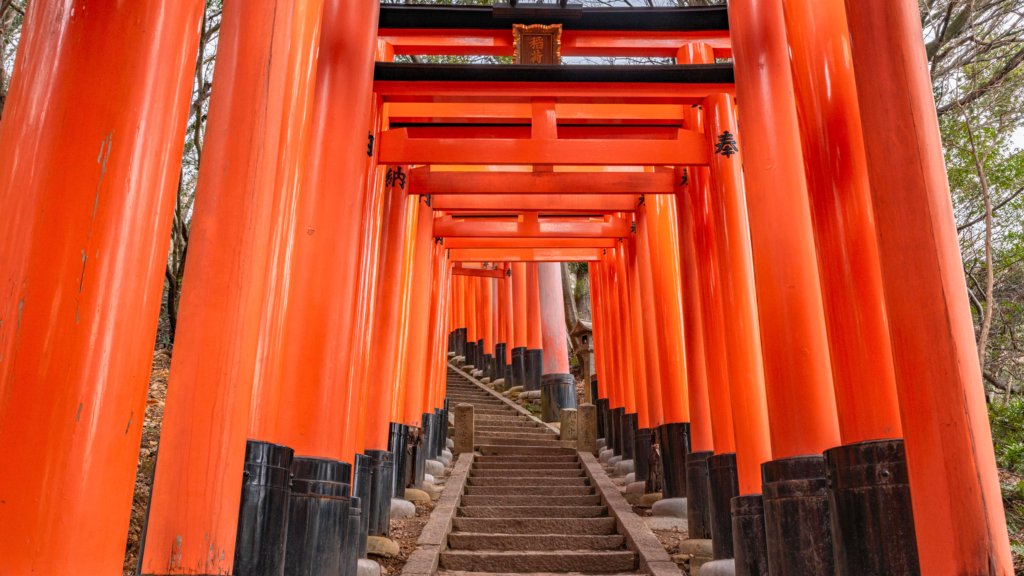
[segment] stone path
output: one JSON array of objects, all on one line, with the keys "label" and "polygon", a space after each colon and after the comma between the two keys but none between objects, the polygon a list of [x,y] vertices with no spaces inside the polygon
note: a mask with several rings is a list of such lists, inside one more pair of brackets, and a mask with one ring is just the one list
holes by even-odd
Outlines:
[{"label": "stone path", "polygon": [[523,414],[450,369],[448,376],[448,397],[452,407],[460,403],[474,404],[476,455],[448,539],[448,549],[440,555],[440,574],[469,573],[631,573],[637,570],[637,554],[626,548],[624,536],[616,532],[616,524],[586,474],[574,449],[561,447],[558,437],[551,429]]}]

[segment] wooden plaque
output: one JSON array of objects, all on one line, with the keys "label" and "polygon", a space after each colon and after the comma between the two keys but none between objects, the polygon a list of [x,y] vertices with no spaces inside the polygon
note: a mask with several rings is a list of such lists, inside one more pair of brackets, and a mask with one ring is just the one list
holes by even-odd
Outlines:
[{"label": "wooden plaque", "polygon": [[551,65],[561,63],[561,35],[562,29],[561,25],[531,25],[513,24],[514,48],[513,60],[516,64]]}]

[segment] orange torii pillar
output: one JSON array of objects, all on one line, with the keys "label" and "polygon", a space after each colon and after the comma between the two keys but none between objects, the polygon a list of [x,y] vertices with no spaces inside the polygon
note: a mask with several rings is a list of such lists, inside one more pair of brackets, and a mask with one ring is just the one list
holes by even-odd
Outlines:
[{"label": "orange torii pillar", "polygon": [[646,373],[641,369],[643,362],[642,331],[638,331],[635,316],[639,314],[639,308],[634,308],[631,293],[636,293],[637,289],[631,277],[631,249],[628,240],[622,242],[612,251],[616,277],[618,313],[618,327],[621,337],[620,352],[622,356],[621,368],[624,373],[622,387],[624,406],[617,425],[620,427],[620,455],[610,459],[609,463],[614,465],[620,460],[632,460],[634,456],[634,446],[635,432],[638,426],[638,411],[642,409],[646,410]]},{"label": "orange torii pillar", "polygon": [[599,408],[603,410],[604,447],[599,456],[606,460],[615,452],[618,441],[615,421],[618,416],[618,409],[622,407],[621,394],[619,393],[618,350],[619,335],[616,331],[616,324],[613,317],[612,303],[613,291],[611,284],[611,267],[607,250],[601,261],[591,264],[592,296],[594,303],[595,317],[599,317],[599,327],[595,327],[595,342],[598,346],[599,372],[599,391],[603,401]]},{"label": "orange torii pillar", "polygon": [[921,574],[1013,574],[1012,562],[978,358],[927,65],[917,4],[909,0],[895,0],[880,4],[846,2],[884,285],[886,308],[892,338],[897,387],[900,400]]},{"label": "orange torii pillar", "polygon": [[875,226],[845,9],[842,0],[784,0],[785,15],[804,156],[821,275],[842,445],[825,453],[833,494],[832,527],[837,573],[847,575],[916,574],[918,565],[909,487],[905,472],[897,478],[864,477],[857,472],[868,466],[906,471],[906,463],[890,338],[887,323]]},{"label": "orange torii pillar", "polygon": [[460,275],[453,275],[453,283],[451,295],[452,302],[453,322],[453,351],[455,355],[464,359],[466,354],[465,348],[466,340],[466,291],[467,277]]},{"label": "orange torii pillar", "polygon": [[557,262],[538,263],[538,286],[542,327],[543,365],[541,388],[541,418],[546,422],[558,422],[561,409],[577,407],[575,381],[569,369],[568,346],[568,338],[565,320],[561,264]]},{"label": "orange torii pillar", "polygon": [[464,293],[465,313],[467,327],[466,336],[466,368],[472,369],[478,367],[477,350],[477,342],[478,336],[477,325],[478,321],[477,314],[477,292],[479,288],[479,283],[481,279],[477,277],[470,276],[465,278],[465,283],[466,289]]},{"label": "orange torii pillar", "polygon": [[0,478],[0,562],[9,574],[116,574],[123,562],[154,341],[157,329],[163,276],[203,2],[194,0],[168,3],[30,2],[0,132],[0,189],[5,221],[0,230],[0,420],[4,472]]},{"label": "orange torii pillar", "polygon": [[516,262],[511,264],[512,296],[512,315],[513,337],[511,344],[511,381],[507,384],[508,388],[525,386],[526,373],[526,358],[528,346],[527,283],[527,262]]},{"label": "orange torii pillar", "polygon": [[[409,299],[408,341],[404,362],[405,394],[402,423],[420,431],[415,445],[412,485],[419,486],[423,484],[432,431],[436,420],[432,411],[428,411],[429,391],[433,376],[428,370],[431,333],[430,321],[432,291],[419,289],[411,292]],[[426,197],[419,196],[412,274],[417,285],[433,282],[433,211],[426,203]]]},{"label": "orange torii pillar", "polygon": [[495,313],[495,279],[487,277],[481,279],[481,289],[478,294],[479,314],[481,325],[481,337],[479,343],[481,351],[482,365],[478,367],[486,381],[493,379],[493,372],[495,359],[494,354],[494,342],[496,320]]},{"label": "orange torii pillar", "polygon": [[[675,197],[667,195],[655,195],[646,201],[647,233],[650,244],[653,277],[660,359],[658,365],[661,372],[661,419],[656,429],[655,440],[659,448],[663,484],[657,487],[665,498],[686,497],[686,456],[690,452],[691,414],[688,375],[690,360],[687,356],[684,340],[683,299],[678,214]],[[698,360],[703,363],[703,354]]]},{"label": "orange torii pillar", "polygon": [[[402,359],[400,355],[404,342],[406,308],[403,304],[412,284],[411,263],[406,254],[414,249],[410,239],[415,233],[415,204],[418,198],[407,193],[404,180],[396,177],[401,166],[387,168],[380,247],[380,263],[376,272],[378,286],[372,332],[373,349],[366,353],[367,373],[373,373],[374,385],[365,387],[366,393],[372,396],[365,399],[366,427],[365,447],[368,453],[380,455],[380,451],[389,451],[392,459],[391,498],[404,497],[408,426],[393,417],[394,396],[401,393]],[[387,535],[387,525],[378,519],[377,525],[371,520],[371,535]]]},{"label": "orange torii pillar", "polygon": [[496,358],[495,380],[502,380],[502,386],[495,388],[502,392],[510,386],[511,378],[510,370],[511,366],[509,355],[514,336],[513,332],[512,287],[511,271],[506,264],[505,273],[502,278],[497,280],[497,302],[498,324],[495,351]]},{"label": "orange torii pillar", "polygon": [[[352,362],[360,275],[367,196],[372,192],[367,185],[374,152],[376,114],[380,113],[372,91],[373,60],[377,49],[376,29],[379,10],[377,2],[351,3],[333,1],[324,3],[315,92],[312,110],[312,129],[291,242],[285,308],[279,345],[270,350],[265,377],[274,380],[266,386],[284,386],[286,397],[278,404],[279,442],[295,450],[295,482],[314,491],[319,488],[309,482],[331,479],[333,493],[364,494],[368,469],[355,461],[362,435],[358,432],[361,388],[355,382],[359,367]],[[293,490],[290,515],[324,512],[321,538],[327,538],[332,546],[319,548],[327,551],[343,536],[341,523],[329,513],[339,505],[337,499],[315,497]],[[291,532],[288,537],[289,557],[293,549],[317,545],[312,533]],[[368,523],[360,520],[355,540],[364,542]],[[297,551],[315,565],[335,562]],[[346,561],[355,562],[354,554],[347,554]],[[364,502],[351,499],[352,508]]]},{"label": "orange torii pillar", "polygon": [[648,480],[652,478],[650,470],[654,428],[661,425],[663,421],[662,390],[662,372],[659,365],[663,359],[662,350],[664,343],[659,340],[657,317],[661,315],[655,301],[654,273],[652,269],[648,211],[645,204],[638,207],[635,214],[636,232],[631,242],[631,288],[635,283],[635,291],[631,291],[634,314],[634,335],[639,349],[637,368],[644,373],[644,406],[638,407],[637,428],[634,434],[634,449],[633,478],[635,482],[643,482],[644,492],[650,493],[657,490],[653,483],[648,487]]},{"label": "orange torii pillar", "polygon": [[595,371],[592,376],[592,380],[594,388],[592,403],[597,407],[597,434],[599,450],[608,446],[608,434],[606,425],[608,405],[607,375],[610,371],[607,360],[608,352],[605,347],[606,337],[605,333],[604,304],[602,297],[600,263],[592,262],[588,264],[588,276],[591,294],[592,328]]},{"label": "orange torii pillar", "polygon": [[[772,461],[763,465],[765,535],[768,565],[773,573],[833,573],[833,563],[829,503],[822,488],[827,484],[823,451],[841,443],[821,290],[785,30],[782,0],[739,0],[729,4],[729,17],[734,40],[737,98],[745,140],[738,144],[725,133],[732,127],[733,101],[724,97],[712,97],[708,133],[716,150],[714,163],[724,172],[741,169],[748,185],[746,194],[755,269],[758,310],[762,334],[765,382],[771,419]],[[754,557],[761,553],[747,537],[745,552]],[[748,565],[761,567],[761,558],[747,557]],[[744,150],[738,154],[727,154],[730,146]],[[749,534],[760,534],[760,527],[750,527]]]},{"label": "orange torii pillar", "polygon": [[[709,475],[709,459],[715,455],[735,454],[735,444],[722,297],[719,280],[722,273],[717,239],[718,229],[724,225],[713,212],[710,169],[703,165],[679,170],[679,208],[683,216],[680,221],[680,236],[689,246],[689,256],[693,261],[688,283],[693,286],[688,301],[691,313],[687,318],[687,344],[701,342],[704,361],[694,360],[688,364],[689,374],[694,377],[690,399],[695,411],[693,447],[687,458],[688,523],[690,536],[694,538],[712,538]],[[705,64],[714,62],[713,48],[705,42],[687,42],[676,54],[679,64]],[[704,132],[704,115],[700,106],[683,111],[687,128]],[[702,423],[698,418],[701,406],[706,406],[708,420]],[[704,388],[700,387],[701,376],[704,380]]]},{"label": "orange torii pillar", "polygon": [[[222,47],[216,66],[218,84],[212,93],[203,165],[200,174],[171,373],[141,565],[142,574],[236,573],[269,573],[285,566],[286,484],[269,487],[244,483],[240,472],[254,453],[273,453],[279,467],[291,465],[291,449],[265,443],[246,449],[250,410],[263,315],[266,309],[273,243],[264,240],[279,229],[272,218],[283,216],[276,208],[282,191],[277,171],[294,176],[303,160],[303,139],[287,140],[282,134],[303,127],[311,94],[299,83],[288,83],[290,50],[308,50],[321,16],[320,7],[269,5],[230,5],[223,14]],[[295,548],[297,562],[311,561],[310,550]],[[295,96],[303,100],[297,108],[290,105]],[[260,541],[267,532],[275,534],[266,542]],[[274,503],[266,500],[275,487]]]},{"label": "orange torii pillar", "polygon": [[[761,486],[761,464],[771,459],[771,449],[757,302],[742,174],[734,149],[727,141],[736,134],[734,115],[721,118],[718,102],[724,102],[731,113],[731,96],[721,94],[708,97],[700,113],[707,116],[707,125],[703,127],[711,146],[710,196],[702,196],[702,210],[711,210],[714,248],[717,252],[716,262],[719,266],[717,279],[723,325],[721,346],[729,352],[726,364],[734,432],[735,454],[719,453],[717,448],[719,432],[715,427],[716,455],[708,459],[714,553],[716,558],[733,557],[734,542],[747,546],[749,539],[742,535],[734,536],[730,519],[730,491],[735,496],[743,496],[743,506],[759,506]],[[716,286],[702,286],[703,297],[713,297]],[[744,551],[736,551],[738,565],[744,558]],[[705,317],[705,331],[715,323]],[[720,134],[728,143],[717,146]],[[712,410],[717,409],[712,395]]]},{"label": "orange torii pillar", "polygon": [[540,390],[543,365],[542,317],[540,303],[537,262],[527,262],[526,267],[525,282],[526,286],[527,334],[527,349],[524,361],[524,391]]},{"label": "orange torii pillar", "polygon": [[[444,343],[445,327],[443,320],[446,314],[446,293],[448,281],[446,250],[440,242],[432,240],[430,248],[431,284],[428,325],[428,341],[423,372],[428,376],[424,411],[431,419],[429,433],[425,438],[426,444],[425,456],[428,460],[439,461],[447,438],[448,421],[444,395],[447,359]],[[434,465],[443,469],[443,462]]]}]

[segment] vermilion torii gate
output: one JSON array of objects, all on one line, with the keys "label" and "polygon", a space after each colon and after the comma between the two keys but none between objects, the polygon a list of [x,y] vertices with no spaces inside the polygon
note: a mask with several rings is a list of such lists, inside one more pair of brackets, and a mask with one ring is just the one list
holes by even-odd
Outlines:
[{"label": "vermilion torii gate", "polygon": [[[716,558],[735,557],[741,574],[1012,574],[1012,562],[915,1],[732,0],[728,7],[640,10],[542,6],[479,8],[381,6],[374,0],[228,0],[225,7],[157,469],[140,565],[142,574],[349,573],[366,532],[387,532],[386,503],[423,479],[423,459],[437,456],[447,430],[445,375],[449,350],[510,384],[544,390],[550,408],[573,404],[557,261],[589,262],[596,348],[596,391],[605,439],[615,453],[641,460],[652,441],[662,447],[665,496],[689,498],[691,537],[712,537]],[[0,134],[0,200],[7,216],[0,243],[0,574],[113,574],[120,570],[145,403],[146,377],[160,300],[160,280],[203,1],[35,0],[30,5]],[[395,55],[513,55],[513,24],[561,25],[561,55],[675,57],[674,66],[442,65],[393,63]],[[286,521],[313,510],[321,523]]]}]

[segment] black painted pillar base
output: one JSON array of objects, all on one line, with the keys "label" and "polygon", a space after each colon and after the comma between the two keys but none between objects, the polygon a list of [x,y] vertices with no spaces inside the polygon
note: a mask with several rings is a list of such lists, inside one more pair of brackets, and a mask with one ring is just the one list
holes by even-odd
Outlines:
[{"label": "black painted pillar base", "polygon": [[359,498],[361,510],[359,540],[360,559],[365,557],[366,543],[369,532],[370,519],[371,515],[370,508],[372,504],[373,480],[373,460],[365,454],[356,454],[352,490],[353,496]]},{"label": "black painted pillar base", "polygon": [[738,480],[735,453],[723,453],[708,457],[709,508],[711,522],[713,559],[725,559],[734,558],[731,510],[731,502],[738,494]]},{"label": "black painted pillar base", "polygon": [[509,387],[525,386],[526,374],[526,359],[527,349],[524,347],[516,347],[511,350],[511,382]]},{"label": "black painted pillar base", "polygon": [[478,370],[484,370],[486,366],[485,365],[485,358],[486,356],[484,347],[484,343],[483,339],[478,339],[475,346],[476,351],[475,356],[474,368]]},{"label": "black painted pillar base", "polygon": [[438,408],[434,408],[435,426],[435,436],[432,453],[434,459],[440,459],[442,452],[445,448],[448,424],[447,418],[444,409]]},{"label": "black painted pillar base", "polygon": [[466,351],[465,356],[466,360],[466,364],[476,367],[476,342],[466,342]]},{"label": "black painted pillar base", "polygon": [[651,477],[650,473],[652,442],[652,436],[653,430],[650,428],[638,428],[634,433],[634,481],[642,481],[647,482]]},{"label": "black painted pillar base", "polygon": [[691,453],[686,456],[687,514],[689,534],[690,538],[699,539],[712,539],[710,501],[710,489],[708,469],[708,458],[712,457],[714,452],[706,451]]},{"label": "black painted pillar base", "polygon": [[391,494],[393,498],[404,498],[404,494],[406,471],[408,456],[408,427],[402,424],[391,422],[389,426],[388,449],[392,455],[393,468]]},{"label": "black painted pillar base", "polygon": [[423,413],[421,416],[421,421],[422,437],[421,444],[424,454],[424,459],[435,459],[437,454],[433,454],[435,438],[435,430],[436,420],[432,413]]},{"label": "black painted pillar base", "polygon": [[250,574],[254,576],[279,576],[284,568],[290,493],[291,467],[294,454],[292,448],[260,441],[248,440],[246,449],[233,572],[237,574]]},{"label": "black painted pillar base", "polygon": [[350,486],[348,482],[352,471],[350,464],[330,459],[300,457],[293,460],[291,470],[292,474],[284,574],[306,574],[341,573],[345,567],[344,557],[346,529],[350,512]]},{"label": "black painted pillar base", "polygon": [[576,390],[574,377],[570,374],[544,374],[541,380],[541,419],[545,422],[556,422],[560,420],[560,410],[567,408],[577,408]]},{"label": "black painted pillar base", "polygon": [[424,479],[425,471],[426,451],[424,433],[423,429],[409,426],[409,442],[410,456],[406,487],[415,487],[422,486]]},{"label": "black painted pillar base", "polygon": [[621,456],[623,448],[623,424],[625,412],[625,407],[620,407],[611,409],[611,446],[613,450],[613,454]]},{"label": "black painted pillar base", "polygon": [[483,376],[493,379],[494,369],[494,355],[486,353],[483,356],[482,365],[477,368],[483,370]]},{"label": "black painted pillar base", "polygon": [[663,479],[662,492],[664,498],[682,498],[687,496],[686,458],[690,451],[690,423],[669,423],[658,427],[657,432]]},{"label": "black painted pillar base", "polygon": [[878,576],[894,574],[915,576],[921,573],[919,563],[904,443],[900,438],[858,443],[834,448],[825,452],[827,475],[830,480],[831,520],[836,552],[836,576]]},{"label": "black painted pillar base", "polygon": [[595,403],[597,414],[596,424],[597,426],[597,438],[604,438],[606,442],[606,449],[608,446],[608,429],[607,425],[608,413],[608,399],[600,398],[595,398]]},{"label": "black painted pillar base", "polygon": [[[349,517],[345,527],[344,550],[344,576],[357,576],[358,559],[365,557],[366,547],[366,539],[362,538],[361,532],[362,518],[362,504],[358,496],[351,496],[350,501]],[[290,576],[291,572],[284,572]],[[310,572],[315,575],[319,572]]]},{"label": "black painted pillar base", "polygon": [[596,375],[592,375],[590,381],[591,403],[596,404],[599,397],[598,388],[598,376]]},{"label": "black painted pillar base", "polygon": [[543,368],[543,349],[527,349],[525,359],[525,370],[524,391],[541,390],[541,384]]},{"label": "black painted pillar base", "polygon": [[368,534],[374,536],[389,536],[391,494],[393,487],[393,477],[394,463],[391,452],[383,450],[366,450],[366,455],[372,460],[370,502],[366,507],[368,519]]},{"label": "black painted pillar base", "polygon": [[[735,558],[736,576],[768,576],[770,572],[766,542],[764,508],[761,495],[746,495],[733,498],[731,504],[733,539],[733,543]],[[809,575],[816,573],[806,572],[783,572],[779,574]]]},{"label": "black painted pillar base", "polygon": [[493,378],[495,380],[504,378],[506,365],[505,360],[507,356],[507,343],[499,343],[495,345],[495,372]]},{"label": "black painted pillar base", "polygon": [[762,466],[764,509],[769,562],[772,573],[784,574],[831,575],[835,573],[827,484],[824,458],[820,456],[801,456],[765,462]]},{"label": "black painted pillar base", "polygon": [[626,414],[623,408],[623,413],[621,418],[622,422],[622,435],[621,440],[622,455],[622,460],[633,460],[635,456],[634,450],[635,446],[635,434],[638,427],[638,416],[636,413]]}]

